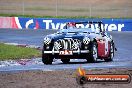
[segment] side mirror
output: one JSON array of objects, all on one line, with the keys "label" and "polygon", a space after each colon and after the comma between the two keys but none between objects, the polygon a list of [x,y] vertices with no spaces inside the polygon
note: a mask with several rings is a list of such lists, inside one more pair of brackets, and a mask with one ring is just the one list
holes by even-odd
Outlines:
[{"label": "side mirror", "polygon": [[117,48],[115,48],[115,51],[117,51]]}]

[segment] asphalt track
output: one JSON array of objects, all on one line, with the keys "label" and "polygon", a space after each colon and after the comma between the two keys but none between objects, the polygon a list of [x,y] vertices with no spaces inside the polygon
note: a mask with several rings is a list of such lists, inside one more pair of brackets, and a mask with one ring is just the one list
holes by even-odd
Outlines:
[{"label": "asphalt track", "polygon": [[[70,60],[72,61],[68,64],[64,64],[59,60],[54,60],[53,65],[45,65],[41,62],[41,58],[35,58],[32,59],[24,65],[18,65],[2,66],[0,67],[0,71],[14,71],[31,70],[42,70],[47,71],[58,70],[73,69],[77,69],[80,65],[84,68],[86,69],[101,68],[132,68],[132,36],[132,32],[110,32],[110,33],[113,37],[116,46],[118,51],[115,54],[114,61],[112,62],[107,62],[101,61],[101,60],[96,63],[86,63],[86,60],[81,60],[75,59],[77,60]],[[25,30],[5,29],[0,29],[0,42],[7,42],[23,44],[35,45],[40,46],[42,47],[43,43],[43,38],[48,34],[50,34],[56,32],[56,30],[41,30],[43,29],[37,30]]]}]

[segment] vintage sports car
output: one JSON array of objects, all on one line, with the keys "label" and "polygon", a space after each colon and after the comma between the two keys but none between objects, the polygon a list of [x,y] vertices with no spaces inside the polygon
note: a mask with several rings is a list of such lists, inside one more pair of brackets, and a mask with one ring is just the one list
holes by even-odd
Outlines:
[{"label": "vintage sports car", "polygon": [[[95,62],[99,59],[103,59],[106,61],[112,61],[113,59],[115,50],[116,50],[114,42],[111,35],[105,32],[103,27],[103,23],[101,22],[69,22],[71,23],[66,23],[66,25],[65,29],[61,29],[56,33],[48,35],[45,37],[43,43],[44,41],[42,52],[42,60],[44,64],[52,64],[54,58],[55,59],[61,59],[62,62],[66,64],[66,63],[70,62],[70,59],[85,59],[89,62]],[[89,26],[88,28],[77,28],[76,26],[81,24],[84,24]],[[95,24],[99,26],[95,29],[94,30],[91,26],[92,25]]]}]

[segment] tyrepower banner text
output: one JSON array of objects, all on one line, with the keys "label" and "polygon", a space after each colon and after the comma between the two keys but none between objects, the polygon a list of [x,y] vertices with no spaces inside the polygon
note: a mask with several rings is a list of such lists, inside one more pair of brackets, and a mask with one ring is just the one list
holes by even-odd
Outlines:
[{"label": "tyrepower banner text", "polygon": [[[109,19],[111,18],[107,19],[104,18],[100,19],[81,19],[77,18],[79,19],[62,18],[61,19],[59,18],[31,18],[15,17],[0,17],[0,28],[8,28],[23,29],[55,29],[53,30],[59,29],[63,29],[65,27],[65,23],[68,22],[77,22],[92,21],[101,21],[105,24],[102,25],[104,25],[104,29],[107,31],[132,31],[132,19]],[[82,24],[81,24],[77,27],[85,28],[89,27],[85,24],[86,25]],[[94,24],[90,26],[93,26],[91,27],[96,29],[99,26],[95,24]]]}]

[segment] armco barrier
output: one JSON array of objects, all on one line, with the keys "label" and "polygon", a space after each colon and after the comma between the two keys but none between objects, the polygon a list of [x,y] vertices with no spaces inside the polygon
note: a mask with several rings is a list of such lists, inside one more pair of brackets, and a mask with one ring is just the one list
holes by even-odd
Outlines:
[{"label": "armco barrier", "polygon": [[11,28],[12,26],[11,27],[12,21],[11,23],[12,19],[11,17],[0,17],[0,28]]},{"label": "armco barrier", "polygon": [[[104,27],[106,31],[132,31],[132,19],[104,19],[106,18],[102,19],[104,18],[100,19],[72,19],[68,18],[70,19],[62,18],[64,19],[54,18],[31,18],[15,17],[0,17],[0,28],[8,28],[23,29],[63,29],[64,27],[66,22],[73,22],[88,21],[102,21],[104,24],[105,22]],[[89,25],[85,25],[81,24],[82,25],[77,25],[83,28],[87,28],[88,26]],[[96,28],[99,26],[95,24],[91,26],[94,28]]]}]

